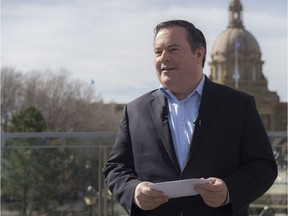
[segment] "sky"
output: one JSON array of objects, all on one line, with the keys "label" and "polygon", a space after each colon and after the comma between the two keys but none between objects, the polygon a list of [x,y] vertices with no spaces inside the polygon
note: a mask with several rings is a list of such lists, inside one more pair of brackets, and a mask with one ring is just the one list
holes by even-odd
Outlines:
[{"label": "sky", "polygon": [[[207,42],[207,60],[203,71],[206,75],[210,74],[209,63],[211,59],[210,53],[214,42],[219,34],[228,27],[228,8],[230,0],[93,0],[1,0],[1,67],[11,67],[24,73],[37,70],[41,72],[67,70],[73,79],[80,79],[95,88],[105,102],[126,103],[159,86],[154,67],[153,40],[154,35],[153,31],[155,26],[160,22],[173,19],[185,19],[195,24],[205,35]],[[287,101],[287,0],[241,0],[243,8],[243,21],[245,28],[257,39],[262,53],[263,67],[263,73],[268,81],[268,87],[270,91],[276,91],[282,101]]]}]

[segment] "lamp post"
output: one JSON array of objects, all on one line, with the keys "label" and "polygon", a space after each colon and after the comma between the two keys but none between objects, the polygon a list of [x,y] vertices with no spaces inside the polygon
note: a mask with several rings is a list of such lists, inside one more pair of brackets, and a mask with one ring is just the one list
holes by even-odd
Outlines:
[{"label": "lamp post", "polygon": [[94,188],[90,185],[89,185],[84,193],[84,202],[87,207],[89,210],[89,216],[92,216],[92,212],[93,206],[97,201],[97,194]]},{"label": "lamp post", "polygon": [[272,208],[269,208],[269,206],[265,206],[261,212],[260,212],[259,216],[274,216],[274,213]]},{"label": "lamp post", "polygon": [[111,206],[111,216],[114,216],[114,201],[113,196],[110,190],[108,188],[107,190],[107,197],[109,202]]}]

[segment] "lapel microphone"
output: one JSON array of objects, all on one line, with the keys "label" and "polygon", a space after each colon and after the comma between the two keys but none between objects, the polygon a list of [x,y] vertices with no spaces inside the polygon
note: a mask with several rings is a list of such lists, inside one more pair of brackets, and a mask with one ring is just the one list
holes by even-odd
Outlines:
[{"label": "lapel microphone", "polygon": [[201,122],[202,123],[200,119],[198,120],[197,118],[197,120],[193,122],[194,126],[201,126]]},{"label": "lapel microphone", "polygon": [[162,122],[166,121],[168,118],[168,110],[167,105],[164,105],[162,108],[161,114],[161,118]]}]

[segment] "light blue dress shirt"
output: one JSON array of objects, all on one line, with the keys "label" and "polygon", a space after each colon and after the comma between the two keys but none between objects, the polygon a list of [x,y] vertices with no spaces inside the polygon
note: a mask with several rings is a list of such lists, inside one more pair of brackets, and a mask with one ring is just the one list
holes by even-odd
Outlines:
[{"label": "light blue dress shirt", "polygon": [[171,130],[172,137],[176,154],[180,168],[183,170],[186,164],[187,157],[189,150],[193,134],[194,128],[194,122],[196,121],[200,104],[205,78],[202,74],[202,79],[192,93],[188,95],[185,99],[180,101],[176,98],[172,92],[166,89],[162,86],[160,86],[160,90],[168,100],[168,108],[169,106],[168,118]]}]

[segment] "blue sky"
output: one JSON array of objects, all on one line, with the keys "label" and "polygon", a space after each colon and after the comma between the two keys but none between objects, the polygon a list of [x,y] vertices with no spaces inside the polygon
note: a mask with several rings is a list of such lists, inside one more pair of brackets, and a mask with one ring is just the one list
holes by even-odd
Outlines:
[{"label": "blue sky", "polygon": [[[207,40],[207,62],[203,72],[209,76],[210,70],[208,63],[210,59],[210,53],[214,42],[218,35],[228,27],[228,12],[229,0],[207,0],[203,1],[189,0],[82,0],[2,0],[1,15],[1,66],[9,66],[25,73],[34,70],[44,71],[49,70],[57,71],[64,68],[70,72],[73,78],[84,80],[89,86],[94,79],[96,91],[100,92],[105,102],[114,102],[125,103],[159,86],[154,70],[153,55],[153,30],[155,25],[162,21],[172,19],[186,19],[192,22],[203,31]],[[282,101],[287,101],[287,0],[266,1],[262,0],[242,0],[244,26],[258,41],[262,53],[263,67],[263,73],[269,81],[268,86],[271,91],[276,91]]]}]

